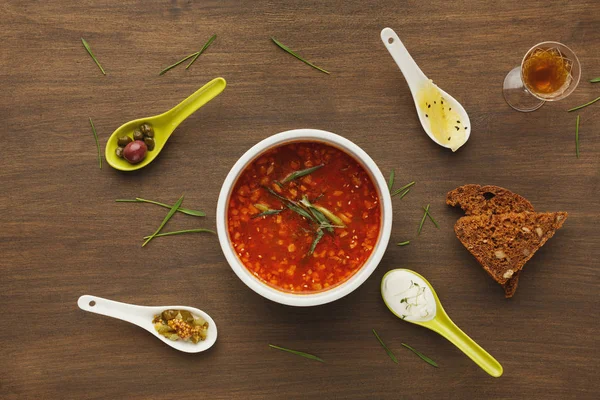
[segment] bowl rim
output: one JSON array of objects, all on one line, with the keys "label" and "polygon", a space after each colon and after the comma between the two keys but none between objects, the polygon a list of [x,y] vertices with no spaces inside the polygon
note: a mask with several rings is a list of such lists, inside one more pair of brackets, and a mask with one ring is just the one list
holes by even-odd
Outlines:
[{"label": "bowl rim", "polygon": [[[357,145],[351,141],[337,134],[322,130],[305,128],[286,131],[272,135],[262,140],[253,146],[242,155],[233,166],[224,181],[219,195],[216,213],[216,220],[217,232],[221,248],[229,265],[240,280],[256,293],[268,299],[278,303],[293,306],[314,306],[329,303],[339,299],[351,293],[364,283],[378,266],[387,248],[391,234],[392,220],[392,204],[387,182],[377,165],[369,155]],[[261,154],[271,148],[285,144],[304,140],[322,142],[338,147],[361,163],[373,180],[374,185],[379,192],[382,217],[380,233],[372,253],[359,270],[346,281],[330,289],[314,293],[305,294],[286,292],[276,289],[263,282],[248,271],[236,255],[231,245],[227,228],[226,212],[232,188],[243,170]]]}]

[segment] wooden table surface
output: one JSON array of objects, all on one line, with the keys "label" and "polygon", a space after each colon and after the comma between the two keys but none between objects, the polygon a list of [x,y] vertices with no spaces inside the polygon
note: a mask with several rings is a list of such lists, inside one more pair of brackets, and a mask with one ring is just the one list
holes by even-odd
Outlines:
[{"label": "wooden table surface", "polygon": [[[596,1],[410,1],[406,2],[220,1],[5,1],[0,2],[0,127],[0,306],[5,317],[0,334],[3,361],[0,365],[0,397],[7,399],[156,399],[165,398],[266,399],[326,398],[330,399],[465,398],[546,399],[593,398],[597,395],[599,311],[600,102],[580,111],[580,159],[575,157],[575,117],[565,110],[600,96],[600,85],[587,82],[600,73],[600,4]],[[357,291],[332,304],[311,308],[293,308],[273,303],[252,292],[234,274],[223,257],[216,235],[202,234],[157,239],[142,249],[140,239],[158,226],[167,210],[149,205],[115,203],[114,199],[139,197],[172,202],[185,192],[185,206],[207,210],[206,219],[177,215],[167,225],[168,230],[215,226],[215,209],[221,184],[232,165],[250,146],[277,132],[304,127],[326,129],[351,139],[371,155],[386,176],[395,168],[398,183],[418,182],[403,200],[394,199],[394,222],[390,246],[377,270]],[[499,184],[527,197],[538,210],[570,212],[564,227],[528,262],[515,298],[509,300],[453,235],[453,225],[461,213],[445,205],[445,192],[466,183]],[[88,116],[94,119],[102,148],[110,134],[124,121],[163,112],[218,75],[229,82],[223,93],[180,126],[159,158],[142,171],[125,174],[98,163]],[[452,319],[502,363],[505,373],[500,379],[491,378],[442,337],[394,318],[380,299],[379,286],[384,272],[397,267],[413,268],[431,280]],[[80,311],[75,302],[84,293],[143,305],[186,304],[208,311],[219,327],[219,340],[209,352],[192,355],[176,352],[133,325]],[[472,118],[472,139],[455,154],[432,143],[420,128],[406,82],[378,37],[385,26],[394,28],[425,73],[462,102]],[[501,90],[503,78],[533,44],[546,40],[562,41],[575,51],[582,65],[582,81],[571,97],[528,114],[515,112],[505,104]],[[219,37],[188,71],[182,66],[159,77],[161,68],[198,49],[215,32]],[[274,36],[332,74],[326,76],[284,53],[269,40]],[[269,343],[313,353],[326,360],[325,365],[268,348]],[[424,205],[429,203],[441,229],[427,223],[419,237],[416,233]],[[407,342],[440,363],[440,369],[432,368],[400,345]],[[108,74],[104,77],[81,46],[80,37],[86,38]],[[400,360],[393,364],[371,333],[374,327]],[[411,245],[397,248],[394,243],[411,239]]]}]

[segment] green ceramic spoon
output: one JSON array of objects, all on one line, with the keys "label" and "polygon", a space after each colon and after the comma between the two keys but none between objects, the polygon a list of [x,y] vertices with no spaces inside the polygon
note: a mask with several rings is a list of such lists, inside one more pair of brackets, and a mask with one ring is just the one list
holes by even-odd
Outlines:
[{"label": "green ceramic spoon", "polygon": [[[387,307],[398,317],[404,320],[427,328],[436,332],[446,338],[463,352],[485,371],[493,377],[499,377],[503,374],[503,369],[499,362],[495,359],[455,325],[446,313],[435,291],[432,286],[426,279],[416,272],[406,269],[395,269],[386,273],[382,279],[381,288],[382,297]],[[429,288],[433,296],[435,303],[434,312],[426,317],[420,318],[416,318],[413,320],[409,317],[402,318],[397,312],[401,298],[396,295],[390,290],[391,284],[386,288],[386,281],[392,277],[399,279],[412,278],[405,273],[412,274],[415,282],[422,280]]]},{"label": "green ceramic spoon", "polygon": [[[123,171],[130,171],[137,170],[144,167],[153,161],[161,151],[176,127],[188,117],[223,91],[226,86],[226,81],[222,78],[216,78],[209,82],[172,109],[162,114],[152,117],[142,118],[127,122],[118,128],[109,138],[105,150],[105,158],[109,165],[116,169]],[[131,164],[125,160],[116,156],[115,151],[118,146],[117,144],[118,138],[126,135],[132,137],[133,131],[143,123],[148,123],[152,125],[155,133],[155,147],[153,151],[148,151],[146,157],[142,162],[135,164]]]}]

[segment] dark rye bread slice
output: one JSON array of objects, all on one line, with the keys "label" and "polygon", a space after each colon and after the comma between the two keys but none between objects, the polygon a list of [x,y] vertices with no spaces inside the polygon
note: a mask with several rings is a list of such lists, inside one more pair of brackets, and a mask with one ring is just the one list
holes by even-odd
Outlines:
[{"label": "dark rye bread slice", "polygon": [[[528,200],[521,196],[504,188],[496,186],[490,185],[483,186],[474,184],[469,184],[457,188],[447,193],[446,204],[453,206],[459,206],[465,211],[466,215],[482,215],[499,214],[512,212],[515,213],[528,211],[533,212],[534,208]],[[506,283],[502,285],[505,292],[505,297],[509,298],[513,296],[517,288],[520,274],[518,270]]]},{"label": "dark rye bread slice", "polygon": [[502,214],[506,213],[515,212],[534,211],[532,204],[525,198],[504,188],[490,185],[484,186],[469,184],[457,188],[447,193],[446,204],[453,206],[459,206],[464,210],[466,215]]},{"label": "dark rye bread slice", "polygon": [[530,212],[523,212],[519,213],[493,214],[463,217],[458,220],[454,228],[456,235],[463,244],[475,257],[489,274],[499,283],[506,286],[505,290],[507,294],[512,290],[513,294],[516,287],[512,289],[513,282],[506,284],[509,280],[522,269],[524,265],[546,242],[562,225],[567,217],[567,212],[540,213]]}]

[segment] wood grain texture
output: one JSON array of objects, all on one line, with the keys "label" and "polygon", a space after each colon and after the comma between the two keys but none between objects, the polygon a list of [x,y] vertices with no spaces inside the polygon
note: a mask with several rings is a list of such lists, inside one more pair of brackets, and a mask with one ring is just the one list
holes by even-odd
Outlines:
[{"label": "wood grain texture", "polygon": [[[7,399],[159,399],[168,393],[179,398],[244,399],[342,398],[347,399],[437,398],[470,399],[588,399],[597,396],[599,307],[600,103],[579,111],[581,158],[575,158],[575,114],[565,111],[600,95],[600,85],[583,82],[569,98],[529,114],[515,112],[506,105],[500,92],[504,76],[533,44],[546,40],[563,41],[578,54],[585,79],[600,76],[600,4],[596,1],[346,1],[6,1],[0,2],[0,272],[0,307],[6,318],[0,337],[4,360],[0,365],[0,397]],[[177,214],[167,226],[168,230],[215,226],[214,212],[222,180],[238,157],[254,143],[277,132],[305,126],[340,133],[370,153],[386,176],[395,167],[398,182],[418,181],[406,198],[394,201],[393,243],[411,239],[410,246],[390,246],[378,269],[364,285],[342,300],[318,308],[300,309],[273,304],[250,291],[230,270],[214,236],[204,234],[156,239],[142,250],[140,238],[156,229],[167,210],[150,205],[114,203],[115,198],[143,197],[172,203],[185,192],[185,207],[207,210],[204,220]],[[569,211],[569,221],[527,265],[515,297],[509,301],[454,236],[452,226],[461,213],[444,205],[445,192],[467,182],[504,186],[528,198],[539,211]],[[163,112],[217,75],[228,80],[226,91],[180,126],[161,156],[143,171],[125,174],[97,165],[96,149],[87,119],[92,116],[102,144],[123,121]],[[379,283],[385,271],[408,266],[431,280],[452,319],[502,363],[506,374],[493,380],[439,335],[396,320],[380,300]],[[184,303],[208,311],[219,325],[219,340],[210,351],[196,356],[175,352],[132,325],[79,311],[75,300],[84,293],[146,305]],[[406,83],[378,37],[386,25],[395,29],[426,74],[462,102],[472,118],[472,137],[456,155],[433,144],[421,130]],[[158,77],[160,69],[197,50],[215,32],[219,37],[188,71],[182,66]],[[332,73],[328,77],[279,50],[268,37],[273,36]],[[313,353],[327,360],[324,365],[268,348],[269,343]],[[423,205],[429,203],[441,229],[429,224],[416,236]],[[431,368],[399,343],[408,343],[437,361],[441,368]],[[392,363],[370,331],[374,327],[398,357],[399,365]],[[108,75],[103,76],[82,47],[80,37],[86,38]]]}]

